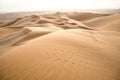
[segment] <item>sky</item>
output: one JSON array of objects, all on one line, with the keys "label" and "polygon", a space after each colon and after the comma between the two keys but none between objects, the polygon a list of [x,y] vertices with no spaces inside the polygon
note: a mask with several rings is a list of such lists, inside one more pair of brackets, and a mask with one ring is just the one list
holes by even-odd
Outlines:
[{"label": "sky", "polygon": [[56,11],[69,10],[67,11],[72,10],[87,9],[111,9],[120,8],[120,0],[0,0],[0,12],[4,11],[7,12],[25,11]]}]

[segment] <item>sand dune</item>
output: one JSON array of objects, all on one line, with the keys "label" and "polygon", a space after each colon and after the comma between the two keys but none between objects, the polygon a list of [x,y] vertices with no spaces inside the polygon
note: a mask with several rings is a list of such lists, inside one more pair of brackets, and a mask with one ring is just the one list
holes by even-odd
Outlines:
[{"label": "sand dune", "polygon": [[73,12],[75,13],[69,13],[68,16],[69,18],[74,19],[78,21],[82,21],[89,20],[94,18],[106,16],[111,15],[109,14],[99,14],[95,13],[97,14],[93,13],[81,13],[77,12],[79,13],[75,12],[77,13]]},{"label": "sand dune", "polygon": [[[90,31],[85,30],[87,31],[76,29],[78,30],[72,30],[58,31],[54,33],[46,35],[47,36],[40,37],[34,40],[33,40],[26,44],[16,48],[11,51],[5,55],[1,57],[0,61],[1,65],[0,70],[2,72],[1,77],[2,80],[8,79],[10,80],[10,77],[13,77],[14,80],[19,80],[23,79],[23,80],[27,79],[32,80],[38,79],[43,80],[47,79],[54,80],[81,80],[79,79],[88,80],[90,79],[95,80],[119,80],[120,78],[119,76],[120,72],[120,59],[119,52],[120,44],[120,38],[117,39],[113,37],[107,37],[98,33]],[[115,45],[116,40],[118,44]]]},{"label": "sand dune", "polygon": [[102,30],[107,30],[116,31],[120,31],[120,14],[116,14],[114,15],[103,17],[97,18],[86,21],[83,23],[85,24],[92,27],[98,28]]},{"label": "sand dune", "polygon": [[48,26],[50,27],[26,27],[19,31],[14,32],[5,36],[2,38],[1,37],[0,44],[0,48],[6,48],[10,46],[13,46],[14,44],[14,46],[19,44],[20,45],[22,43],[27,41],[38,37],[49,33],[53,32],[57,30],[62,30],[62,28],[55,28],[51,26],[52,27]]},{"label": "sand dune", "polygon": [[0,32],[0,80],[120,80],[120,32],[119,28],[120,24],[120,16],[119,14],[113,15],[100,14],[102,15],[91,14],[85,13],[86,14],[80,13],[63,13],[57,12],[59,13],[40,15],[31,15],[19,17],[15,19],[8,22],[8,21],[1,23]]},{"label": "sand dune", "polygon": [[5,24],[1,27],[7,27],[5,26],[14,27],[23,27],[30,24],[34,21],[38,20],[39,18],[39,16],[35,16],[33,15],[31,16],[27,17],[29,16],[27,16],[19,18],[14,19],[16,20],[11,21],[6,24]]},{"label": "sand dune", "polygon": [[86,28],[84,29],[88,28],[86,29],[92,29],[92,28],[85,25],[80,22],[73,19],[71,19],[65,16],[59,15],[59,17],[51,19],[42,17],[42,16],[33,15],[31,16],[27,16],[23,18],[18,18],[10,22],[4,24],[2,27],[20,27],[33,26],[37,25],[38,26],[42,24],[49,23],[51,23],[55,25],[66,29],[67,27],[67,29],[72,28],[84,28],[82,29]]},{"label": "sand dune", "polygon": [[21,28],[0,28],[0,39],[5,36],[8,35],[13,32],[19,31]]}]

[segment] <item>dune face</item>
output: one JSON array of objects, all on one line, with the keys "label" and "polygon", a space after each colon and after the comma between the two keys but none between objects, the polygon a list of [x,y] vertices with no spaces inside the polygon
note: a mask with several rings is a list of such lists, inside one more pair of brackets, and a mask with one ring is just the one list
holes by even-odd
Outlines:
[{"label": "dune face", "polygon": [[[93,14],[83,13],[79,14],[74,13],[63,13],[57,12],[59,13],[40,15],[31,15],[17,18],[8,22],[3,22],[5,23],[1,25],[0,32],[0,80],[120,80],[120,38],[119,25],[120,27],[119,20],[119,14],[108,15],[104,14],[97,16]],[[84,17],[80,17],[81,14],[85,16]],[[88,16],[92,16],[88,18]]]},{"label": "dune face", "polygon": [[101,17],[93,19],[86,21],[82,22],[85,24],[89,26],[99,28],[97,29],[103,30],[116,31],[120,31],[120,27],[119,29],[120,23],[120,14],[116,14],[114,15],[103,17]]},{"label": "dune face", "polygon": [[101,14],[93,13],[95,14],[91,13],[69,13],[68,16],[72,19],[74,19],[78,21],[84,21],[88,20],[99,17],[108,16],[111,14]]}]

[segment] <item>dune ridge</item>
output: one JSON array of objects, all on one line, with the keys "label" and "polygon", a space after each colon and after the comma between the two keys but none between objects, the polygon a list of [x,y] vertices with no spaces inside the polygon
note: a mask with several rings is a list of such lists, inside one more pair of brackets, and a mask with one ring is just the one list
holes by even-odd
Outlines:
[{"label": "dune ridge", "polygon": [[108,16],[104,17],[101,17],[93,19],[86,21],[82,22],[88,26],[94,27],[100,29],[101,30],[105,30],[116,31],[120,31],[119,24],[120,26],[120,14],[117,14]]},{"label": "dune ridge", "polygon": [[19,17],[9,22],[4,22],[4,24],[0,28],[0,80],[120,80],[120,33],[119,29],[120,23],[119,25],[120,18],[119,20],[120,15],[118,14],[112,15],[101,14],[103,15],[84,13],[61,13],[59,12],[57,13],[41,15],[32,15],[21,17]]}]

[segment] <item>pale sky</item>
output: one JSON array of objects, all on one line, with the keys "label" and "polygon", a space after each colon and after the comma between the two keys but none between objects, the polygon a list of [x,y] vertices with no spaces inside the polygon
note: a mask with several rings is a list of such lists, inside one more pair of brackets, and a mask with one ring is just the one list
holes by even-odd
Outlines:
[{"label": "pale sky", "polygon": [[120,8],[120,0],[0,0],[0,12],[3,11],[11,12],[20,11],[53,11],[57,10],[55,11],[66,10],[70,10],[85,9],[107,9]]}]

